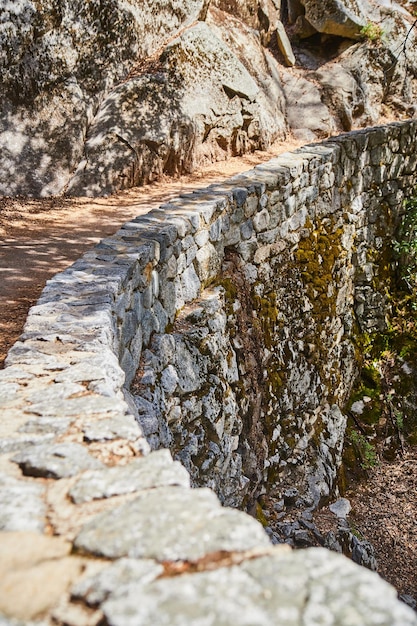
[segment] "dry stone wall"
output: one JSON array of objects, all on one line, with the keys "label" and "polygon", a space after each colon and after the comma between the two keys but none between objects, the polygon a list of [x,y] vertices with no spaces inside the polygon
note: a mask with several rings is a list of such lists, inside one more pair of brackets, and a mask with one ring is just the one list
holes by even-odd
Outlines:
[{"label": "dry stone wall", "polygon": [[[49,282],[36,306],[31,309],[22,338],[12,347],[0,377],[1,426],[0,453],[0,551],[3,562],[0,619],[5,624],[156,624],[217,624],[313,624],[317,620],[340,624],[417,624],[413,611],[395,601],[395,592],[374,575],[327,551],[312,549],[305,556],[271,545],[259,522],[241,512],[221,505],[211,486],[224,504],[246,507],[266,488],[276,492],[297,485],[302,506],[314,506],[332,491],[343,442],[344,423],[343,406],[356,370],[355,337],[383,326],[387,304],[384,286],[386,252],[404,195],[416,184],[416,121],[352,133],[281,156],[225,183],[178,199],[130,222]],[[36,574],[38,593],[23,593],[25,579]],[[41,553],[33,547],[41,538]]]},{"label": "dry stone wall", "polygon": [[[403,157],[400,146],[407,140],[397,125],[388,131],[376,129],[285,155],[256,169],[256,180],[251,173],[245,184],[241,176],[223,191],[222,208],[193,234],[187,233],[173,262],[185,272],[187,284],[196,293],[207,284],[200,299],[184,309],[175,302],[174,310],[182,309],[168,332],[156,332],[143,356],[134,388],[135,402],[152,448],[169,447],[191,473],[193,484],[213,487],[226,505],[247,506],[266,487],[280,498],[288,485],[297,485],[305,506],[315,506],[332,492],[341,456],[346,419],[342,412],[358,368],[359,334],[383,330],[388,309],[386,270],[393,231],[404,193],[414,186],[414,155]],[[159,288],[163,299],[168,292],[165,282]],[[167,282],[175,289],[175,280]]]}]

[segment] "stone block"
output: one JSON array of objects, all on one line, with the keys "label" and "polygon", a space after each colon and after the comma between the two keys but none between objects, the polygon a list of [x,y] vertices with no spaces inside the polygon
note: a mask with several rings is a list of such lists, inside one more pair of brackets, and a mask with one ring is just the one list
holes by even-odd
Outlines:
[{"label": "stone block", "polygon": [[126,556],[133,558],[154,558],[160,561],[197,561],[212,553],[221,551],[232,552],[244,551],[259,546],[269,547],[269,541],[260,524],[240,511],[222,508],[214,493],[207,489],[185,489],[178,487],[157,488],[145,493],[133,501],[98,516],[84,526],[75,541],[75,548],[80,551],[110,558]]},{"label": "stone block", "polygon": [[76,443],[60,443],[58,444],[47,444],[32,446],[14,456],[12,460],[19,465],[25,475],[39,477],[52,478],[56,479],[73,476],[87,469],[102,468],[102,463],[90,455],[85,447]]},{"label": "stone block", "polygon": [[170,452],[166,450],[152,452],[147,456],[132,461],[124,466],[85,472],[70,491],[70,497],[77,504],[95,499],[109,498],[118,495],[142,491],[159,487],[175,486],[189,487],[190,483],[189,474],[181,464],[173,461]]}]

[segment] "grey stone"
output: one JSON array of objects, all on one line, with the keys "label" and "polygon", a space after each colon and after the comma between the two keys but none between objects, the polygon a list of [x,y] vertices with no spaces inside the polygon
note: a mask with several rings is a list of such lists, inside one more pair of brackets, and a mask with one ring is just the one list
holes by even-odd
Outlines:
[{"label": "grey stone", "polygon": [[158,560],[183,560],[196,561],[213,552],[224,551],[234,552],[251,549],[256,546],[268,546],[269,541],[260,524],[240,511],[222,508],[214,493],[207,489],[185,489],[178,487],[158,488],[142,494],[136,499],[107,513],[101,514],[85,525],[74,541],[76,549],[89,553],[110,558],[125,556],[136,558],[154,558]]},{"label": "grey stone", "polygon": [[38,444],[46,443],[54,440],[54,433],[48,433],[46,434],[34,434],[10,437],[0,439],[0,454],[4,454],[24,449],[30,446]]},{"label": "grey stone", "polygon": [[267,228],[269,224],[270,218],[269,212],[265,209],[262,210],[253,217],[253,225],[257,233],[263,231]]},{"label": "grey stone", "polygon": [[100,354],[95,357],[81,361],[73,365],[59,374],[55,378],[55,382],[89,382],[104,379],[108,381],[112,381],[114,389],[120,388],[124,381],[124,376],[117,359],[109,349],[105,354]]},{"label": "grey stone", "polygon": [[296,20],[295,25],[294,31],[299,38],[302,39],[308,38],[317,33],[317,31],[307,20],[304,15],[299,15]]},{"label": "grey stone", "polygon": [[134,402],[138,412],[138,417],[139,423],[143,432],[145,436],[158,432],[159,427],[158,418],[156,414],[155,409],[152,403],[141,397],[137,396],[133,396]]},{"label": "grey stone", "polygon": [[71,498],[77,504],[95,499],[106,498],[114,496],[158,487],[175,485],[187,488],[190,484],[190,479],[187,471],[180,463],[172,461],[171,453],[166,449],[150,453],[149,455],[135,460],[124,466],[85,472],[70,491]]},{"label": "grey stone", "polygon": [[59,400],[65,400],[74,395],[85,392],[85,388],[81,385],[71,382],[59,383],[42,388],[28,396],[28,401],[35,405],[41,403],[49,403],[53,405],[53,403]]},{"label": "grey stone", "polygon": [[357,39],[361,29],[366,23],[366,14],[364,10],[365,4],[359,0],[327,0],[323,2],[319,0],[304,0],[303,3],[305,7],[305,16],[309,23],[319,32],[350,38]]},{"label": "grey stone", "polygon": [[169,394],[173,393],[177,387],[178,383],[178,375],[176,369],[172,365],[168,365],[161,373],[161,384],[164,390]]},{"label": "grey stone", "polygon": [[286,71],[283,75],[283,88],[287,98],[287,117],[289,125],[292,129],[308,129],[317,133],[329,134],[334,126],[334,122],[327,106],[322,102],[321,93],[318,87],[312,82],[301,76],[293,76]]},{"label": "grey stone", "polygon": [[7,404],[13,400],[16,394],[20,389],[20,385],[15,382],[2,382],[0,389],[0,406]]},{"label": "grey stone", "polygon": [[372,545],[369,541],[365,540],[359,540],[355,535],[351,535],[351,555],[352,561],[360,565],[373,571],[377,571],[377,562],[375,556],[374,549]]},{"label": "grey stone", "polygon": [[102,463],[90,455],[85,447],[76,443],[61,443],[57,444],[48,444],[32,446],[14,456],[12,460],[19,465],[25,475],[58,479],[71,476],[88,469],[97,469],[103,467]]},{"label": "grey stone", "polygon": [[83,389],[82,395],[65,399],[56,398],[52,402],[53,394],[51,392],[51,400],[40,401],[24,408],[27,413],[34,413],[41,416],[50,416],[61,417],[109,413],[113,411],[120,412],[121,407],[120,400],[116,398],[100,396],[97,394],[85,395],[85,388],[81,388]]},{"label": "grey stone", "polygon": [[[102,607],[108,623],[114,626],[154,626],[182,626],[186,624],[213,626],[273,626],[280,624],[287,626],[311,625],[321,623],[349,626],[356,624],[375,626],[382,624],[393,626],[415,626],[417,620],[411,609],[397,601],[395,590],[376,575],[349,562],[345,558],[321,549],[312,549],[292,552],[277,546],[269,555],[245,561],[239,566],[221,567],[215,570],[171,578],[164,578],[145,584],[132,585],[123,589],[120,595],[111,595]],[[345,577],[339,576],[342,568],[347,571]]]},{"label": "grey stone", "polygon": [[198,296],[201,285],[200,281],[193,266],[191,265],[184,271],[181,277],[182,295],[186,303],[194,299]]},{"label": "grey stone", "polygon": [[85,600],[88,605],[93,606],[97,605],[105,601],[109,596],[116,597],[123,594],[129,586],[148,584],[164,573],[164,569],[162,565],[148,559],[136,559],[122,558],[117,561],[94,576],[85,578],[80,581],[72,588],[71,593],[72,598],[76,600]]},{"label": "grey stone", "polygon": [[40,434],[45,433],[52,433],[55,435],[65,433],[68,429],[71,423],[70,419],[63,418],[45,417],[46,418],[38,417],[40,418],[30,420],[19,428],[19,432]]},{"label": "grey stone", "polygon": [[[166,167],[167,154],[172,150],[171,172],[189,170],[207,160],[217,160],[233,150],[247,150],[248,146],[260,145],[259,129],[262,129],[262,144],[267,145],[283,128],[282,101],[277,70],[274,81],[258,38],[248,31],[229,24],[227,30],[234,29],[238,42],[230,48],[223,21],[210,12],[210,20],[197,22],[171,39],[164,49],[159,61],[164,71],[134,75],[130,80],[121,82],[103,102],[90,128],[89,137],[85,145],[86,159],[81,159],[68,188],[71,194],[94,195],[109,192],[114,189],[151,180],[161,175]],[[198,84],[204,85],[205,99],[200,99]],[[135,152],[139,157],[133,168],[132,156]],[[269,64],[278,70],[275,62],[271,59]],[[212,127],[207,135],[204,130],[208,125]],[[232,141],[233,129],[239,129]],[[117,134],[112,131],[116,127],[120,130]],[[250,123],[245,129],[244,119]]]},{"label": "grey stone", "polygon": [[[87,126],[91,124],[90,107],[97,108],[105,93],[127,74],[138,59],[145,59],[159,48],[162,41],[171,38],[182,28],[203,16],[206,11],[206,0],[182,0],[180,4],[149,0],[141,2],[106,2],[99,6],[77,1],[70,5],[60,4],[58,8],[48,0],[35,4],[29,0],[22,0],[5,12],[0,35],[0,69],[2,76],[2,132],[0,136],[0,192],[4,195],[18,193],[44,195],[59,193],[65,187],[76,165],[83,160],[83,147]],[[63,133],[57,139],[57,129],[65,129]],[[25,54],[29,47],[32,51],[29,59]],[[48,167],[45,163],[55,163],[54,168]],[[98,9],[101,19],[97,19]]]},{"label": "grey stone", "polygon": [[2,475],[0,478],[0,530],[9,532],[14,531],[22,531],[43,532],[45,524],[46,508],[44,500],[45,486],[29,482]]},{"label": "grey stone", "polygon": [[335,515],[339,518],[346,518],[352,508],[349,500],[345,498],[339,498],[337,501],[329,505],[329,510]]},{"label": "grey stone", "polygon": [[284,26],[281,21],[278,20],[276,24],[277,34],[277,40],[279,48],[284,58],[285,64],[291,67],[295,65],[296,61],[291,45],[290,41],[287,34]]},{"label": "grey stone", "polygon": [[12,617],[7,617],[0,613],[0,626],[49,626],[48,622],[43,620],[30,621],[24,620],[26,621],[21,621],[20,619],[16,619]]},{"label": "grey stone", "polygon": [[115,439],[126,439],[130,441],[134,441],[142,436],[142,431],[133,416],[126,414],[100,420],[90,423],[88,423],[82,427],[84,435],[84,439],[87,441],[103,441]]}]

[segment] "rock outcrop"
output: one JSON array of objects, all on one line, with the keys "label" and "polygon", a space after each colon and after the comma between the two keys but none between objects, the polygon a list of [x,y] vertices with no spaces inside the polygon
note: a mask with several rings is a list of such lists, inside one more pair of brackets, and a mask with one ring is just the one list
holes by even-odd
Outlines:
[{"label": "rock outcrop", "polygon": [[[197,165],[221,159],[228,155],[239,154],[269,145],[284,129],[284,120],[280,109],[283,99],[278,86],[270,78],[265,54],[256,47],[256,40],[246,27],[238,29],[231,17],[227,26],[229,40],[243,47],[245,43],[251,42],[247,63],[251,72],[220,38],[226,29],[199,21],[168,44],[159,58],[158,72],[133,77],[115,88],[103,102],[95,119],[91,125],[85,148],[86,158],[79,165],[69,185],[68,193],[78,195],[108,193],[116,188],[129,187],[158,178],[164,173],[175,174],[191,170]],[[256,80],[255,66],[259,71]]]},{"label": "rock outcrop", "polygon": [[305,17],[310,24],[315,28],[317,32],[355,39],[359,38],[361,28],[366,25],[366,13],[364,9],[365,2],[354,0],[325,0],[320,2],[317,0],[303,0],[302,2],[305,8]]},{"label": "rock outcrop", "polygon": [[[59,3],[55,0],[20,0],[8,4],[0,18],[0,195],[48,196],[63,193],[93,195],[106,194],[168,174],[189,172],[205,163],[265,147],[291,129],[305,137],[323,137],[335,131],[375,123],[387,105],[400,109],[405,116],[413,112],[417,58],[413,50],[414,32],[408,33],[414,20],[401,4],[369,3],[364,0],[343,0],[287,2],[276,0],[190,0],[164,2],[160,0],[94,0],[90,2]],[[277,31],[285,42],[285,60],[277,48]],[[284,20],[294,51],[290,50],[280,19]],[[289,75],[284,65],[296,64]]]}]

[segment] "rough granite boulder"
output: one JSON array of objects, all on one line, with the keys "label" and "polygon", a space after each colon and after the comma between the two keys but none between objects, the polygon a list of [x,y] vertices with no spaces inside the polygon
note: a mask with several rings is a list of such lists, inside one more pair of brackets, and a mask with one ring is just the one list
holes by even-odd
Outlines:
[{"label": "rough granite boulder", "polygon": [[216,7],[227,13],[231,14],[252,28],[259,31],[263,45],[268,45],[271,39],[271,36],[276,27],[276,22],[280,19],[281,11],[281,0],[211,0],[211,7]]},{"label": "rough granite boulder", "polygon": [[[187,173],[205,164],[269,146],[289,129],[306,138],[375,123],[386,105],[405,116],[414,115],[417,58],[412,16],[404,3],[371,3],[367,0],[294,0],[283,3],[277,0],[97,0],[62,3],[57,0],[18,0],[5,6],[0,17],[0,196],[28,195],[38,197],[62,194],[101,196],[166,175]],[[283,63],[294,65],[293,81],[282,87]],[[299,79],[305,92],[299,101],[291,85]],[[307,115],[304,105],[311,93],[314,102]],[[284,56],[278,51],[278,42],[285,43]]]},{"label": "rough granite boulder", "polygon": [[359,37],[361,29],[366,23],[366,15],[364,9],[365,2],[361,0],[301,0],[305,7],[305,16],[308,21],[318,32],[355,39]]},{"label": "rough granite boulder", "polygon": [[0,16],[0,195],[25,194],[43,196],[59,193],[64,189],[72,171],[82,157],[87,129],[105,96],[114,85],[124,79],[135,64],[153,54],[163,41],[172,36],[180,29],[205,15],[208,0],[185,0],[167,3],[162,0],[133,0],[126,2],[115,0],[94,0],[88,3],[77,0],[69,4],[51,0],[36,2],[29,0],[16,0],[5,7]]},{"label": "rough granite boulder", "polygon": [[[154,180],[164,173],[173,174],[191,170],[196,166],[269,145],[284,129],[284,120],[275,99],[281,94],[276,87],[269,97],[267,84],[260,84],[221,38],[205,22],[198,22],[168,44],[160,57],[158,71],[140,74],[122,83],[112,91],[102,105],[90,129],[85,148],[86,157],[79,165],[68,187],[68,193],[72,195],[96,195]],[[260,76],[267,78],[267,62],[262,58],[264,70]],[[244,33],[240,32],[241,45],[245,43]],[[253,49],[257,42],[250,41]]]}]

